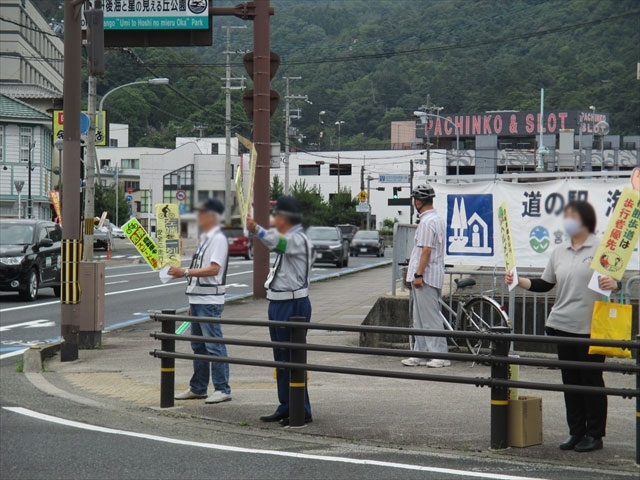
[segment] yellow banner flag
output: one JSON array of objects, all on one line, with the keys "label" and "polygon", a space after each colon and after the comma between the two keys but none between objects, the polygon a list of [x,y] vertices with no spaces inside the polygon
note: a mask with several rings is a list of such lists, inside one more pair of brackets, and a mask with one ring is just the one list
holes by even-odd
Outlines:
[{"label": "yellow banner flag", "polygon": [[[242,194],[244,189],[242,183],[243,179],[243,175],[236,175],[236,196],[238,199],[238,204],[240,211],[240,216],[242,219],[242,225],[244,226],[247,216],[247,214],[251,208],[251,200],[253,197],[253,186],[256,174],[256,166],[258,162],[258,152],[252,141],[246,138],[241,135],[237,135],[239,141],[244,147],[252,153],[249,162],[249,181],[247,184],[247,191],[246,195]],[[238,190],[238,184],[240,184],[240,193]]]},{"label": "yellow banner flag", "polygon": [[[622,191],[597,251],[591,264],[591,268],[598,272],[612,277],[617,280],[621,280],[632,256],[640,235],[640,192],[627,187]],[[634,269],[638,268],[640,260],[636,251]]]},{"label": "yellow banner flag", "polygon": [[60,192],[57,190],[53,191],[49,192],[50,199],[54,209],[57,219],[58,217],[58,221],[60,224],[62,220],[61,213]]},{"label": "yellow banner flag", "polygon": [[123,225],[122,228],[125,234],[148,264],[154,270],[158,270],[158,256],[157,247],[154,241],[147,233],[136,218],[133,218]]},{"label": "yellow banner flag", "polygon": [[507,201],[505,201],[498,207],[498,218],[500,229],[501,238],[506,271],[511,271],[516,265],[514,250],[513,240],[511,232],[508,212]]},{"label": "yellow banner flag", "polygon": [[181,267],[180,248],[180,229],[179,206],[176,204],[167,203],[169,204],[155,204],[156,222],[157,253],[158,269],[167,266]]}]

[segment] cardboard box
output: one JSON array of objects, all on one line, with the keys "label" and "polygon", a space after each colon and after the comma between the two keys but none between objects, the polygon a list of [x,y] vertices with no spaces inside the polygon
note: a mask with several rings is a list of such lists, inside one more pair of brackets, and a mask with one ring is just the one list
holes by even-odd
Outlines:
[{"label": "cardboard box", "polygon": [[524,447],[542,444],[543,438],[542,403],[542,399],[538,397],[526,397],[522,396],[517,399],[510,400],[508,408],[508,444],[512,447]]}]

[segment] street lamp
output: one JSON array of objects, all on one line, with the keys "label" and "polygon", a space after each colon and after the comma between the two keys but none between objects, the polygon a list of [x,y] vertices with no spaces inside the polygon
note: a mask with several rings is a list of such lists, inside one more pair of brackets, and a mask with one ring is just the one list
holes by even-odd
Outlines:
[{"label": "street lamp", "polygon": [[345,123],[346,122],[340,120],[335,122],[335,125],[339,126],[338,127],[338,153],[337,158],[338,170],[337,175],[338,189],[338,193],[340,193],[340,181],[341,167],[340,160],[341,138],[341,125]]},{"label": "street lamp", "polygon": [[161,77],[159,78],[153,78],[145,80],[132,82],[118,86],[107,92],[102,98],[99,104],[98,113],[98,124],[99,130],[102,130],[103,124],[102,111],[103,113],[103,105],[107,97],[116,91],[126,87],[137,85],[166,85],[170,82],[168,78]]},{"label": "street lamp", "polygon": [[322,150],[321,149],[321,142],[323,135],[324,131],[323,126],[324,126],[324,122],[322,119],[322,115],[323,117],[326,113],[327,112],[323,110],[318,113],[318,119],[320,127],[319,129],[318,140],[318,151]]}]

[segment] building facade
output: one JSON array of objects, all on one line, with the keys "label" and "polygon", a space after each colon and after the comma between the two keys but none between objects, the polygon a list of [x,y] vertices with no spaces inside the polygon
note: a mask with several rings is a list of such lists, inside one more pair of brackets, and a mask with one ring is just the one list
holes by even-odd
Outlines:
[{"label": "building facade", "polygon": [[2,13],[0,23],[0,93],[26,102],[43,112],[52,109],[62,100],[63,78],[63,41],[51,29],[47,21],[36,6],[28,0],[0,0],[0,9]]},{"label": "building facade", "polygon": [[52,169],[52,148],[51,117],[24,102],[0,94],[0,217],[26,218],[29,186],[29,166],[31,166],[31,186],[32,218],[52,219],[49,198],[49,192],[56,187],[54,183],[54,174],[60,173]]}]

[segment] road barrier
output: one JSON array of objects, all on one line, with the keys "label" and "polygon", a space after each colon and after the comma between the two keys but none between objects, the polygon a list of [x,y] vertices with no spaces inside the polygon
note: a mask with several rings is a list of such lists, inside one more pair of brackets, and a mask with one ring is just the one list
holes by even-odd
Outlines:
[{"label": "road barrier", "polygon": [[[304,427],[304,389],[307,371],[463,384],[491,388],[491,432],[490,447],[497,450],[507,448],[508,389],[513,388],[619,396],[625,398],[636,398],[636,463],[640,465],[640,334],[635,340],[619,341],[536,335],[511,334],[509,327],[500,327],[485,333],[458,331],[429,330],[409,328],[361,325],[329,324],[311,324],[296,316],[289,321],[263,321],[198,317],[198,322],[240,326],[291,329],[291,342],[258,341],[239,338],[218,338],[175,334],[176,322],[189,322],[194,318],[173,312],[153,313],[152,318],[162,324],[161,332],[150,333],[151,337],[161,341],[161,349],[150,352],[152,356],[161,359],[161,408],[174,407],[175,359],[195,360],[262,367],[290,369],[290,427]],[[464,339],[487,340],[491,342],[491,350],[489,354],[419,352],[385,348],[343,346],[305,343],[308,329],[328,331],[406,335],[418,335]],[[491,365],[490,377],[472,377],[350,367],[306,363],[307,351],[401,357],[408,355],[422,359],[437,359],[486,363]],[[595,387],[534,382],[508,379],[510,364],[552,368],[575,368],[614,372],[636,375],[636,388]],[[511,342],[525,342],[587,346],[592,345],[625,348],[635,352],[636,364],[629,362],[601,363],[570,361],[543,358],[509,357]],[[211,343],[250,347],[288,349],[291,353],[290,362],[179,353],[175,351],[175,341]]]}]

